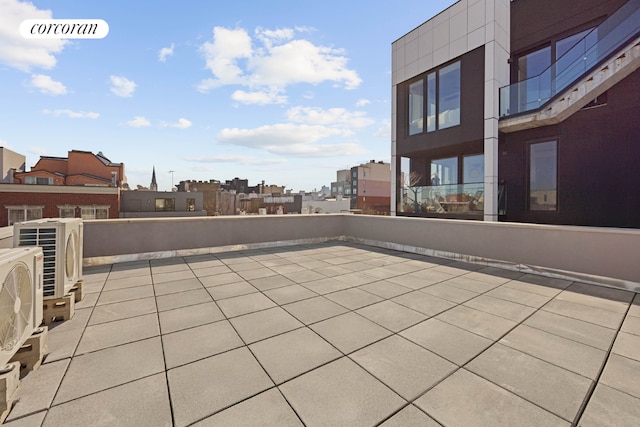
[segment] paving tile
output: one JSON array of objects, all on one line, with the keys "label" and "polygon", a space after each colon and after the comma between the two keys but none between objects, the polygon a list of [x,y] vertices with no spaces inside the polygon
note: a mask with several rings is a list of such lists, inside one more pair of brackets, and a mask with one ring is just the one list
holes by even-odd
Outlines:
[{"label": "paving tile", "polygon": [[44,364],[72,357],[83,334],[83,329],[73,329],[70,330],[53,334],[54,333],[48,333],[48,341],[49,353],[44,362]]},{"label": "paving tile", "polygon": [[357,313],[382,326],[394,332],[398,332],[422,321],[428,317],[425,315],[389,300],[386,300],[357,310]]},{"label": "paving tile", "polygon": [[272,289],[264,292],[265,295],[278,304],[282,305],[317,296],[317,294],[302,286],[297,284],[296,284],[274,289]]},{"label": "paving tile", "polygon": [[165,374],[157,374],[113,388],[54,407],[49,410],[43,426],[99,426],[103,425],[116,426],[150,425],[157,426],[171,426],[172,422]]},{"label": "paving tile", "polygon": [[427,286],[430,286],[450,279],[453,277],[447,274],[428,270],[424,270],[408,274],[389,278],[386,281],[393,283],[415,290],[421,289]]},{"label": "paving tile", "polygon": [[640,361],[631,359],[615,354],[611,354],[608,360],[599,382],[610,387],[626,393],[640,399]]},{"label": "paving tile", "polygon": [[444,425],[473,426],[519,426],[523,427],[554,426],[569,426],[570,424],[504,389],[465,370],[461,369],[445,380],[416,401],[416,405]]},{"label": "paving tile", "polygon": [[171,258],[172,263],[163,264],[159,264],[156,262],[161,260],[151,260],[151,271],[154,276],[161,274],[180,272],[187,271],[191,271],[191,270],[188,264],[182,260],[177,258]]},{"label": "paving tile", "polygon": [[215,303],[211,302],[162,312],[159,313],[159,318],[162,335],[180,330],[215,322],[224,319],[224,315]]},{"label": "paving tile", "polygon": [[411,292],[412,292],[412,289],[407,287],[390,282],[386,281],[380,281],[360,286],[358,289],[361,289],[385,299],[394,297]]},{"label": "paving tile", "polygon": [[275,307],[269,309],[256,312],[233,318],[230,320],[234,327],[242,338],[247,343],[251,343],[298,328],[304,325],[280,307]]},{"label": "paving tile", "polygon": [[502,284],[510,280],[516,280],[524,275],[520,272],[496,267],[486,267],[479,270],[469,273],[464,276],[475,280],[482,281],[487,283]]},{"label": "paving tile", "polygon": [[594,379],[598,373],[606,355],[604,351],[573,341],[524,325],[520,325],[502,339],[500,343],[581,375]]},{"label": "paving tile", "polygon": [[640,293],[637,293],[635,297],[632,304],[629,309],[628,314],[628,315],[636,317],[640,317]]},{"label": "paving tile", "polygon": [[521,291],[531,293],[549,298],[553,298],[562,292],[564,288],[559,288],[550,286],[546,286],[542,285],[519,280],[513,280],[515,281],[510,281],[504,284],[504,287]]},{"label": "paving tile", "polygon": [[355,310],[365,306],[370,305],[383,300],[382,298],[358,288],[352,288],[325,295],[327,298],[351,310]]},{"label": "paving tile", "polygon": [[55,405],[100,391],[154,374],[165,371],[160,337],[149,339],[106,349],[74,357],[62,382],[54,401]]},{"label": "paving tile", "polygon": [[367,426],[374,425],[383,420],[405,404],[406,402],[348,358],[341,358],[286,383],[279,387],[286,398],[306,425],[322,425]]},{"label": "paving tile", "polygon": [[306,268],[298,264],[291,263],[289,264],[278,265],[270,266],[269,268],[278,274],[284,275],[282,274],[288,273],[307,270]]},{"label": "paving tile", "polygon": [[377,281],[378,280],[368,275],[363,272],[352,272],[347,274],[335,276],[334,278],[339,281],[347,284],[351,287],[359,286]]},{"label": "paving tile", "polygon": [[389,331],[357,314],[351,312],[311,325],[311,328],[337,348],[346,354],[379,340],[391,334]]},{"label": "paving tile", "polygon": [[144,339],[160,335],[157,313],[150,314],[86,327],[86,329],[75,353],[77,355]]},{"label": "paving tile", "polygon": [[351,272],[351,270],[345,268],[340,266],[332,265],[327,265],[329,266],[315,268],[312,270],[323,275],[327,277],[334,277],[340,275],[347,274]]},{"label": "paving tile", "polygon": [[612,349],[612,353],[618,354],[635,360],[640,362],[640,336],[627,333],[621,331],[617,336],[614,345]]},{"label": "paving tile", "polygon": [[165,282],[159,284],[155,284],[154,287],[156,296],[166,295],[170,294],[179,293],[192,290],[203,289],[203,286],[197,278],[192,278],[190,279],[185,279],[177,281]]},{"label": "paving tile", "polygon": [[22,398],[15,405],[7,417],[7,421],[11,421],[24,416],[44,410],[49,409],[70,362],[69,358],[51,363],[44,364],[39,367],[37,371],[37,375],[27,375],[21,379],[19,393]]},{"label": "paving tile", "polygon": [[249,279],[249,283],[259,290],[264,291],[291,285],[296,283],[291,280],[283,276],[277,275],[272,276],[250,280]]},{"label": "paving tile", "polygon": [[207,288],[208,292],[216,302],[217,300],[240,296],[258,292],[258,290],[247,282],[243,281],[240,282],[223,285],[212,287]]},{"label": "paving tile", "polygon": [[103,291],[98,299],[97,306],[119,302],[150,297],[154,296],[154,290],[152,285],[147,285],[138,287],[107,291]]},{"label": "paving tile", "polygon": [[591,306],[563,300],[554,299],[544,306],[542,310],[551,312],[606,327],[613,329],[618,329],[624,317],[624,313],[618,313]]},{"label": "paving tile", "polygon": [[544,296],[511,288],[505,285],[503,285],[486,293],[485,295],[509,301],[536,308],[539,308],[548,303],[551,297]]},{"label": "paving tile", "polygon": [[517,322],[521,322],[533,313],[537,309],[527,306],[484,295],[480,295],[464,303],[464,306],[512,320]]},{"label": "paving tile", "polygon": [[506,318],[500,317],[471,308],[463,306],[458,306],[437,316],[438,319],[474,333],[490,339],[495,340],[499,338],[518,324]]},{"label": "paving tile", "polygon": [[165,358],[167,369],[169,369],[211,356],[245,345],[228,321],[223,320],[218,322],[195,327],[168,334],[163,335],[163,345]]},{"label": "paving tile", "polygon": [[320,296],[285,305],[282,307],[299,320],[307,325],[339,315],[348,311],[345,308],[331,301],[324,297]]},{"label": "paving tile", "polygon": [[421,289],[420,291],[436,296],[455,303],[462,303],[471,299],[478,296],[478,293],[465,290],[449,285],[447,281],[439,284],[432,285]]},{"label": "paving tile", "polygon": [[614,330],[583,321],[541,310],[537,312],[523,323],[527,325],[559,336],[585,344],[607,351],[610,347],[616,334]]},{"label": "paving tile", "polygon": [[41,411],[41,412],[18,419],[16,419],[11,422],[7,421],[2,425],[7,425],[11,427],[40,427],[42,424],[47,413],[46,411]]},{"label": "paving tile", "polygon": [[276,304],[261,293],[253,293],[251,294],[234,297],[218,301],[218,305],[227,317],[234,317],[274,307]]},{"label": "paving tile", "polygon": [[438,314],[455,306],[456,304],[447,300],[418,291],[412,291],[414,292],[407,293],[394,298],[393,301],[419,312],[420,312],[428,316],[433,316]]},{"label": "paving tile", "polygon": [[339,281],[335,278],[323,278],[323,279],[302,283],[303,286],[320,295],[322,295],[346,289],[353,287],[347,283]]},{"label": "paving tile", "polygon": [[255,356],[276,384],[280,384],[283,382],[342,356],[340,352],[308,328],[301,328],[253,344],[249,346]]},{"label": "paving tile", "polygon": [[446,281],[445,283],[450,286],[469,291],[477,293],[482,293],[487,292],[499,286],[507,281],[509,279],[502,279],[497,282],[489,282],[481,280],[477,280],[473,278],[469,275],[477,273],[471,273],[466,275],[455,277]]},{"label": "paving tile", "polygon": [[227,284],[241,282],[245,280],[235,272],[229,272],[231,273],[218,274],[210,276],[203,277],[199,277],[200,282],[206,287],[210,287],[223,285]]},{"label": "paving tile", "polygon": [[212,298],[205,288],[201,288],[196,290],[186,291],[174,294],[162,295],[156,297],[158,311],[164,311],[213,301]]},{"label": "paving tile", "polygon": [[633,293],[615,289],[607,288],[600,286],[581,284],[577,283],[572,285],[556,297],[557,300],[569,301],[605,310],[612,311],[625,314],[633,297]]},{"label": "paving tile", "polygon": [[579,426],[584,427],[636,427],[640,418],[640,400],[629,395],[608,387],[603,384],[598,384],[579,422]]},{"label": "paving tile", "polygon": [[176,426],[184,426],[209,416],[231,405],[263,391],[273,386],[272,382],[249,351],[243,347],[167,371],[171,401]]},{"label": "paving tile", "polygon": [[[240,270],[242,271],[235,270],[243,279],[248,281],[260,279],[264,279],[275,276],[278,276],[278,273],[268,268],[263,267],[261,264],[256,263],[258,268],[254,268],[247,270]],[[244,263],[240,265],[245,265]]]},{"label": "paving tile", "polygon": [[640,318],[632,316],[627,316],[624,321],[622,326],[621,331],[640,336]]},{"label": "paving tile", "polygon": [[435,318],[431,318],[400,333],[404,337],[461,366],[483,351],[494,342],[465,330],[441,321]]},{"label": "paving tile", "polygon": [[180,271],[164,273],[160,274],[152,274],[153,283],[157,285],[157,284],[167,282],[173,282],[195,278],[194,273],[190,270],[183,270],[185,271]]},{"label": "paving tile", "polygon": [[403,338],[394,335],[364,348],[350,355],[353,360],[408,401],[413,400],[454,371],[458,366]]},{"label": "paving tile", "polygon": [[382,427],[440,427],[440,425],[413,405],[408,405],[392,417],[380,425]]},{"label": "paving tile", "polygon": [[326,276],[318,272],[311,269],[303,269],[305,270],[300,270],[281,273],[290,280],[296,283],[300,284],[322,279],[326,277]]},{"label": "paving tile", "polygon": [[91,310],[78,310],[70,320],[53,322],[48,325],[49,331],[49,335],[53,335],[64,332],[74,330],[84,330],[88,322],[89,318],[91,314]]},{"label": "paving tile", "polygon": [[584,377],[500,344],[496,344],[469,363],[465,368],[527,400],[544,408],[567,421],[572,422],[577,414],[583,401],[586,396],[593,381]]},{"label": "paving tile", "polygon": [[210,274],[206,273],[200,273],[199,270],[206,270],[210,268],[220,267],[220,266],[224,267],[228,269],[227,271],[232,271],[227,267],[219,260],[211,255],[204,255],[203,258],[198,259],[195,257],[189,257],[185,258],[185,260],[189,266],[194,272],[198,277],[207,275],[218,274],[215,272]]},{"label": "paving tile", "polygon": [[230,408],[216,414],[192,425],[195,427],[233,426],[238,427],[269,426],[293,427],[303,426],[297,416],[277,389],[270,389],[256,396],[235,405]]},{"label": "paving tile", "polygon": [[193,271],[196,277],[201,278],[205,277],[225,274],[234,272],[230,268],[223,264],[222,262],[218,261],[218,263],[205,268],[201,268]]},{"label": "paving tile", "polygon": [[118,279],[127,277],[142,276],[151,274],[150,266],[148,261],[136,261],[138,262],[126,263],[119,263],[113,264],[110,272],[108,278],[111,279]]},{"label": "paving tile", "polygon": [[150,273],[142,276],[134,276],[130,277],[128,276],[117,279],[109,278],[105,283],[103,287],[103,291],[111,291],[119,289],[124,289],[136,287],[141,286],[150,285],[153,283]]},{"label": "paving tile", "polygon": [[89,309],[95,306],[100,295],[99,293],[87,293],[85,288],[85,293],[82,301],[76,302],[75,301],[74,308],[76,310]]}]

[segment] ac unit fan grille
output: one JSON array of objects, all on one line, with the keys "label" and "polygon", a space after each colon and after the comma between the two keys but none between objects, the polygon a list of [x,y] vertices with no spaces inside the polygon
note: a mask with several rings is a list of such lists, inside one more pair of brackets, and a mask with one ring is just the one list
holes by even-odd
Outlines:
[{"label": "ac unit fan grille", "polygon": [[55,291],[56,253],[56,246],[57,228],[30,228],[28,229],[20,229],[19,240],[19,246],[40,246],[43,251],[43,281],[44,297],[55,296]]},{"label": "ac unit fan grille", "polygon": [[14,350],[24,332],[29,325],[32,307],[32,296],[31,282],[32,278],[26,265],[19,263],[14,266],[4,280],[0,289],[0,350],[6,352],[10,352]]}]

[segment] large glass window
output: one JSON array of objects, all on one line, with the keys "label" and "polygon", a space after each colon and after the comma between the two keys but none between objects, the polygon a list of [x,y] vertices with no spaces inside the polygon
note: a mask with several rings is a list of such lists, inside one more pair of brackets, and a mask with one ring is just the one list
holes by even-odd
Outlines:
[{"label": "large glass window", "polygon": [[458,184],[458,158],[456,157],[441,159],[431,161],[431,185],[433,186],[453,184]]},{"label": "large glass window", "polygon": [[48,185],[53,185],[53,178],[45,177],[26,176],[28,177],[25,177],[25,184],[29,184]]},{"label": "large glass window", "polygon": [[[522,56],[518,60],[518,81],[523,81],[527,80],[524,88],[521,89],[525,91],[525,96],[521,98],[521,109],[536,108],[542,100],[548,99],[551,95],[551,75],[547,71],[546,75],[541,75],[546,70],[551,66],[551,46],[546,47]],[[533,78],[540,75],[540,78]]]},{"label": "large glass window", "polygon": [[463,159],[463,183],[484,183],[484,154],[476,155],[465,156]]},{"label": "large glass window", "polygon": [[187,198],[186,201],[186,211],[195,211],[195,198]]},{"label": "large glass window", "polygon": [[158,211],[175,211],[175,199],[173,198],[158,198],[156,199],[155,200],[155,210]]},{"label": "large glass window", "polygon": [[74,206],[66,205],[61,205],[63,206],[58,206],[59,210],[59,214],[60,218],[74,218],[75,216],[75,208]]},{"label": "large glass window", "polygon": [[81,210],[81,217],[86,220],[93,219],[109,219],[108,213],[109,207],[107,206],[98,206],[92,205],[90,206],[80,206]]},{"label": "large glass window", "polygon": [[532,211],[553,211],[557,210],[557,141],[547,141],[549,142],[536,143],[530,145],[529,160],[529,194],[529,209]]},{"label": "large glass window", "polygon": [[436,130],[436,73],[430,73],[427,77],[427,131],[431,132]]},{"label": "large glass window", "polygon": [[29,221],[32,220],[41,219],[43,216],[43,206],[13,206],[11,207],[7,207],[8,211],[8,225],[10,226],[17,222]]},{"label": "large glass window", "polygon": [[409,134],[412,135],[423,132],[423,124],[424,92],[424,85],[422,80],[414,83],[409,86]]},{"label": "large glass window", "polygon": [[460,124],[460,62],[456,62],[439,70],[438,114],[438,128],[441,129],[452,127]]}]

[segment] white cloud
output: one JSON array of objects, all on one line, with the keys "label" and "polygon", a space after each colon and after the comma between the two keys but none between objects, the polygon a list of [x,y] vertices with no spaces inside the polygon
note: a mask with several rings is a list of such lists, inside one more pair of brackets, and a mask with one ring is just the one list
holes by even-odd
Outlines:
[{"label": "white cloud", "polygon": [[159,54],[159,61],[162,62],[166,62],[166,58],[169,56],[173,55],[175,46],[173,42],[169,48],[165,47],[160,50],[158,56]]},{"label": "white cloud", "polygon": [[186,129],[192,126],[192,122],[189,120],[184,118],[180,118],[177,123],[166,123],[164,122],[159,126],[164,127],[171,127],[181,129]]},{"label": "white cloud", "polygon": [[367,99],[360,99],[356,102],[356,106],[358,107],[362,107],[365,106],[372,103],[371,102],[371,101]]},{"label": "white cloud", "polygon": [[41,93],[50,95],[55,96],[59,95],[63,95],[67,93],[67,89],[61,82],[55,81],[49,76],[45,75],[37,74],[31,77],[30,86],[38,89]]},{"label": "white cloud", "polygon": [[373,136],[375,137],[382,138],[391,138],[391,121],[387,119],[382,122],[382,123],[379,129],[375,132]]},{"label": "white cloud", "polygon": [[52,110],[44,109],[42,113],[56,117],[66,116],[67,117],[73,119],[81,118],[96,119],[101,115],[95,112],[73,111],[68,109],[60,109]]},{"label": "white cloud", "polygon": [[[344,51],[330,47],[315,45],[308,40],[295,38],[296,32],[308,30],[303,28],[270,30],[259,28],[255,30],[255,40],[243,29],[229,29],[222,27],[213,27],[213,41],[205,42],[200,48],[206,61],[206,66],[215,77],[202,80],[195,88],[203,93],[224,85],[238,85],[250,88],[250,92],[241,93],[261,94],[264,99],[264,94],[280,94],[290,85],[299,83],[318,84],[329,81],[343,84],[346,89],[354,89],[360,85],[361,80],[356,71],[349,69]],[[255,97],[247,97],[250,101],[255,99]]]},{"label": "white cloud", "polygon": [[136,87],[136,83],[124,77],[120,76],[111,75],[110,80],[112,85],[111,92],[118,96],[123,97],[131,97]]},{"label": "white cloud", "polygon": [[68,41],[63,39],[28,39],[23,37],[18,30],[21,22],[26,19],[52,19],[52,12],[48,10],[40,10],[31,3],[14,0],[0,0],[0,56],[0,63],[28,72],[33,68],[51,69],[56,65],[56,59],[54,55],[61,52]]},{"label": "white cloud", "polygon": [[371,119],[366,117],[366,113],[357,111],[351,112],[343,108],[335,108],[325,109],[309,107],[296,106],[288,110],[286,114],[288,119],[294,122],[317,125],[340,126],[347,128],[360,128],[368,126],[375,122]]},{"label": "white cloud", "polygon": [[234,100],[246,104],[266,105],[269,104],[287,104],[287,96],[280,95],[278,91],[260,91],[248,92],[241,90],[236,90],[231,97]]},{"label": "white cloud", "polygon": [[194,157],[184,157],[183,159],[187,161],[201,163],[236,163],[244,165],[260,165],[279,164],[286,163],[286,159],[279,158],[273,159],[258,158],[254,156],[232,155],[216,155],[218,156]]},{"label": "white cloud", "polygon": [[147,127],[151,125],[151,123],[145,118],[141,116],[136,116],[134,119],[127,122],[126,123],[127,126],[132,127],[138,128],[143,127]]},{"label": "white cloud", "polygon": [[318,141],[332,137],[349,137],[354,134],[350,130],[317,125],[295,124],[289,123],[264,126],[252,129],[227,128],[217,133],[217,140],[223,143],[265,150],[272,154],[296,157],[325,157],[351,155],[366,152],[358,144],[352,143],[328,144],[318,144]]}]

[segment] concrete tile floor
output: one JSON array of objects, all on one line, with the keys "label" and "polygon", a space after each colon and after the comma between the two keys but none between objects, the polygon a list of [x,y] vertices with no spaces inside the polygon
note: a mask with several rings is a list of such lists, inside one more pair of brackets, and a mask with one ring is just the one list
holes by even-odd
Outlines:
[{"label": "concrete tile floor", "polygon": [[160,426],[267,425],[288,426],[345,425],[422,426],[525,425],[640,426],[640,296],[630,292],[347,243],[337,242],[108,265],[85,269],[86,294],[73,319],[50,326],[49,355],[41,368],[28,374],[21,383],[22,396],[6,421],[11,426]]}]

